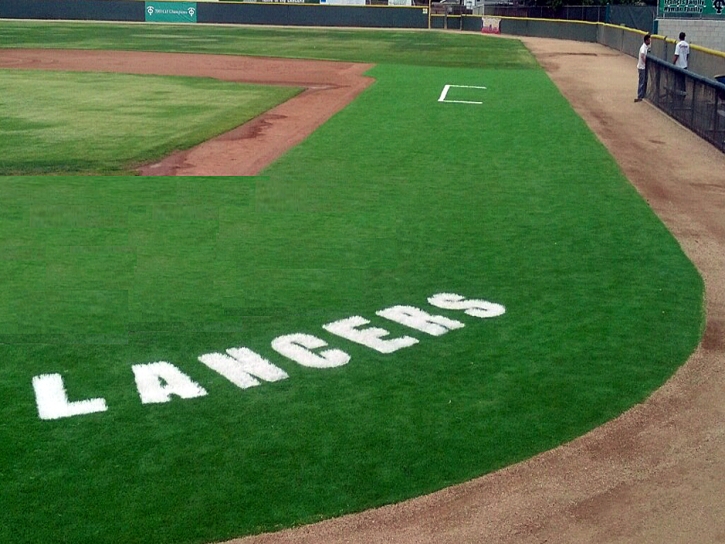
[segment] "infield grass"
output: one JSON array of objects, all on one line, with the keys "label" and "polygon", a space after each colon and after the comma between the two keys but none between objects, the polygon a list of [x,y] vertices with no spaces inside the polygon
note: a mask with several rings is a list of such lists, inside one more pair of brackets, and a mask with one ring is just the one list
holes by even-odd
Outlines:
[{"label": "infield grass", "polygon": [[238,126],[296,95],[302,89],[273,86],[244,85],[205,78],[168,77],[125,74],[0,70],[0,175],[23,174],[95,173],[106,174],[130,173],[134,166],[165,156],[176,150],[184,150]]},{"label": "infield grass", "polygon": [[[702,280],[674,240],[546,76],[527,59],[518,67],[463,67],[383,63],[368,72],[377,82],[306,140],[254,178],[14,177],[0,179],[3,206],[0,214],[1,274],[7,286],[0,295],[0,398],[4,399],[0,424],[0,542],[117,542],[202,543],[304,523],[405,499],[475,477],[569,441],[641,401],[666,380],[696,347],[702,324]],[[198,362],[198,355],[244,345],[289,373],[288,379],[242,390]],[[142,406],[131,366],[169,360],[208,391],[205,397]],[[105,397],[109,411],[52,421],[39,420],[30,379],[35,375],[61,372],[72,400]],[[349,364],[326,370],[305,368],[286,359],[269,347],[274,337],[297,332],[312,334],[351,356]],[[411,335],[420,343],[386,356],[323,331],[321,325],[358,314],[395,336]],[[380,318],[374,312],[400,303],[462,321],[464,327],[436,338]],[[426,297],[443,291],[505,304],[506,314],[486,320],[432,307]],[[444,85],[478,86],[486,89],[452,88],[448,98],[483,102],[479,105],[438,102]],[[406,33],[406,39],[426,42],[434,33]],[[515,56],[519,42],[496,40],[496,49],[510,43]]]}]

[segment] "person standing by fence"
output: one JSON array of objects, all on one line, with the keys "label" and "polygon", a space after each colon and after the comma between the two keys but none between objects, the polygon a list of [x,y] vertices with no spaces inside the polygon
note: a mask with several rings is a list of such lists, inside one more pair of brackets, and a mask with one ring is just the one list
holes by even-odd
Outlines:
[{"label": "person standing by fence", "polygon": [[646,94],[647,84],[646,62],[648,51],[649,53],[651,39],[651,35],[648,33],[643,38],[643,43],[639,50],[637,67],[638,69],[638,85],[637,98],[635,98],[634,102],[638,102],[642,101]]},{"label": "person standing by fence", "polygon": [[674,56],[673,63],[680,68],[684,69],[688,69],[689,49],[689,44],[685,41],[686,35],[683,31],[679,35],[679,40],[676,44]]},{"label": "person standing by fence", "polygon": [[[674,65],[684,70],[688,70],[689,50],[689,44],[685,41],[686,35],[684,32],[680,32],[679,36],[679,40],[676,44],[673,62]],[[687,89],[686,77],[681,73],[675,75],[677,94],[676,99],[678,103],[682,101],[686,95]]]}]

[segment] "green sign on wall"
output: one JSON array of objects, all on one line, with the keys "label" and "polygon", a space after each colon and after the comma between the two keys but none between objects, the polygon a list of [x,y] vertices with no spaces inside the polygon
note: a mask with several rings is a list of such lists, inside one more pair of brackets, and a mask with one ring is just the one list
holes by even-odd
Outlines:
[{"label": "green sign on wall", "polygon": [[145,22],[176,22],[197,23],[197,6],[196,2],[167,2],[163,1],[157,2],[146,2],[145,3]]},{"label": "green sign on wall", "polygon": [[665,16],[670,15],[674,16],[681,15],[720,15],[725,17],[725,0],[660,0],[660,10]]}]

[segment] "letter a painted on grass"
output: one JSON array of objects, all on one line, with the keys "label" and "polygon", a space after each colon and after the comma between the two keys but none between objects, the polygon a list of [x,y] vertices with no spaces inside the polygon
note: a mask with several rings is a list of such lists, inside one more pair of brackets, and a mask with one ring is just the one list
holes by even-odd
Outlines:
[{"label": "letter a painted on grass", "polygon": [[35,393],[38,412],[40,419],[51,420],[80,415],[107,411],[107,406],[104,398],[98,398],[69,402],[64,385],[62,376],[58,374],[45,374],[33,377],[32,382]]},{"label": "letter a painted on grass", "polygon": [[184,399],[188,399],[207,395],[206,391],[198,384],[171,363],[161,361],[153,363],[134,365],[132,368],[140,397],[143,404],[170,402],[172,394]]}]

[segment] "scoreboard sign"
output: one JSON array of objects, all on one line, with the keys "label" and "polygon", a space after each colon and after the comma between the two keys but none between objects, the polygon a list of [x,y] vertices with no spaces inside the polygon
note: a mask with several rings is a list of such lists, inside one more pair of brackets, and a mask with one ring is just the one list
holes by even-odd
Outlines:
[{"label": "scoreboard sign", "polygon": [[673,16],[682,15],[719,15],[725,17],[725,0],[660,0],[660,11],[665,16],[669,15]]}]

